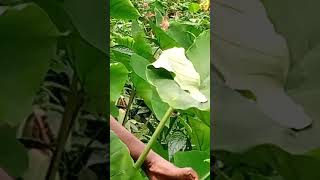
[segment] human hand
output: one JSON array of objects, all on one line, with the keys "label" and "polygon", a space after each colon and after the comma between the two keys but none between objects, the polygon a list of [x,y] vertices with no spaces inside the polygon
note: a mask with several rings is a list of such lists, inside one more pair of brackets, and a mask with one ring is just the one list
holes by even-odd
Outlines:
[{"label": "human hand", "polygon": [[174,166],[173,164],[159,156],[156,156],[146,164],[145,169],[146,167],[146,172],[150,180],[197,180],[199,179],[197,174],[193,169],[189,167],[181,168]]}]

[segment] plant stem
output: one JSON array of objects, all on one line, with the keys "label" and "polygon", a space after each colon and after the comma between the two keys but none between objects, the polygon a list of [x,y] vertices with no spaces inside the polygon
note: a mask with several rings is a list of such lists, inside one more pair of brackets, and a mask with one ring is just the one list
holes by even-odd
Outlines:
[{"label": "plant stem", "polygon": [[54,152],[47,172],[46,179],[47,180],[54,180],[56,179],[56,175],[59,169],[59,167],[64,149],[67,139],[73,126],[75,120],[80,109],[82,102],[82,98],[77,89],[78,85],[78,81],[76,77],[74,76],[72,80],[70,91],[68,97],[67,103],[65,107],[62,121],[60,126],[59,131],[56,148]]},{"label": "plant stem", "polygon": [[150,151],[152,146],[156,141],[161,132],[170,116],[174,110],[172,107],[169,107],[164,116],[160,121],[160,122],[152,136],[150,140],[146,146],[143,151],[134,165],[135,168],[138,169],[139,169],[145,160],[147,156]]}]

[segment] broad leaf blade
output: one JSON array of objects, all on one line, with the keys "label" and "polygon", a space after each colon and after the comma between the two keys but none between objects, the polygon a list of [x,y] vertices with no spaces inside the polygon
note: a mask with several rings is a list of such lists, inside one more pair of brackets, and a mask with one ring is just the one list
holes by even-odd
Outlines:
[{"label": "broad leaf blade", "polygon": [[0,80],[1,86],[4,87],[1,92],[0,99],[0,122],[8,122],[12,124],[16,124],[22,121],[31,110],[33,98],[41,83],[49,67],[50,60],[55,56],[56,46],[56,37],[60,36],[60,34],[55,26],[44,11],[36,5],[31,3],[32,4],[23,4],[11,7],[0,7],[2,13],[0,13],[0,37],[1,41],[0,48],[1,59],[0,64],[1,73]]},{"label": "broad leaf blade", "polygon": [[136,19],[140,16],[139,12],[137,10],[132,4],[130,0],[110,0],[110,15],[112,18],[125,19],[131,20]]}]

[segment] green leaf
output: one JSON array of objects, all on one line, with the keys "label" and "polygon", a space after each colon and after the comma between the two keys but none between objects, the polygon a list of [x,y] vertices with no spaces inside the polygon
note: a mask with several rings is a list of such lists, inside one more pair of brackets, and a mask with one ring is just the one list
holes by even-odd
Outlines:
[{"label": "green leaf", "polygon": [[[318,36],[316,31],[309,31],[305,24],[310,25],[311,29],[317,29],[317,23],[311,26],[309,21],[314,21],[311,15],[318,11],[307,11],[306,7],[311,5],[307,3],[295,1],[286,6],[281,2],[275,6],[275,1],[262,1],[266,9],[260,9],[265,23],[268,19],[264,12],[266,10],[271,21],[275,25],[265,24],[260,31],[255,27],[261,27],[255,22],[247,22],[255,25],[254,33],[250,32],[250,37],[254,34],[252,45],[251,47],[267,46],[271,49],[278,49],[280,55],[284,48],[278,47],[282,43],[276,44],[272,38],[261,37],[266,35],[265,31],[269,29],[270,33],[277,31],[285,37],[291,58],[290,60],[291,68],[287,76],[284,78],[286,82],[285,93],[304,109],[307,114],[313,121],[312,126],[297,132],[278,126],[280,125],[264,113],[255,104],[239,95],[223,84],[219,84],[214,80],[214,102],[218,104],[213,111],[216,129],[214,133],[215,141],[215,148],[222,148],[234,150],[240,150],[255,145],[267,142],[281,146],[286,150],[293,153],[305,153],[319,147],[320,143],[315,137],[320,135],[318,123],[320,115],[318,108],[320,103],[319,85],[318,80],[319,74],[319,45],[313,45]],[[283,68],[279,60],[280,65],[276,63],[268,70],[265,69],[265,63],[258,64],[257,68],[252,68],[256,71],[265,70],[263,76],[267,74],[278,72]],[[279,110],[287,109],[278,104],[278,99],[270,95],[271,106],[279,107],[283,107]],[[216,50],[216,54],[221,53],[223,49],[228,54],[234,54],[224,49],[217,44],[213,46]],[[294,110],[284,112],[289,116],[284,120],[291,120],[296,118],[292,112],[297,112]],[[296,18],[301,19],[300,21],[306,21],[302,28],[300,23],[295,24],[297,21],[292,21]],[[297,15],[290,10],[297,9],[303,11],[302,15]],[[234,22],[235,19],[225,19],[224,22]],[[238,72],[237,68],[232,68],[229,72]],[[310,42],[307,49],[304,41]],[[242,67],[242,66],[232,63],[234,67]],[[249,51],[250,49],[243,47],[243,51]],[[244,34],[237,38],[248,37]],[[222,14],[216,14],[216,16],[222,18]],[[273,76],[273,78],[278,77],[279,80],[281,76]],[[270,88],[270,84],[265,84],[268,88]],[[285,24],[281,24],[287,20],[289,21]],[[220,44],[225,44],[230,49],[226,42]],[[230,136],[230,130],[234,136]],[[219,24],[215,27],[222,27]],[[279,14],[285,10],[284,14]],[[215,39],[220,38],[215,35]],[[256,33],[261,31],[260,35]],[[223,14],[224,18],[228,17]],[[259,100],[259,95],[256,99]],[[272,62],[271,59],[268,63]]]},{"label": "green leaf", "polygon": [[72,37],[71,42],[74,54],[75,59],[74,60],[78,76],[88,96],[86,103],[88,110],[94,113],[103,114],[107,112],[107,102],[108,94],[107,89],[108,85],[107,84],[107,69],[106,54],[91,45],[85,41],[80,37]]},{"label": "green leaf", "polygon": [[154,112],[156,116],[159,120],[162,118],[169,107],[168,104],[162,101],[154,87],[150,84],[148,83],[147,78],[145,73],[147,65],[149,64],[149,61],[142,57],[136,54],[131,55],[131,59],[130,63],[132,68],[134,72],[133,77],[133,82],[136,89],[136,92],[138,96],[142,97],[149,108]]},{"label": "green leaf", "polygon": [[[113,18],[131,20],[136,19],[140,17],[140,15],[136,8],[133,6],[130,0],[110,0],[110,16]],[[101,9],[103,9],[102,7]]]},{"label": "green leaf", "polygon": [[210,151],[210,127],[205,124],[201,121],[196,119],[190,118],[189,119],[189,123],[192,128],[191,141],[194,146],[195,144],[195,148],[196,150],[205,151]]},{"label": "green leaf", "polygon": [[284,178],[282,179],[299,180],[303,179],[314,180],[319,179],[320,175],[316,167],[319,166],[320,160],[308,156],[302,155],[293,155],[274,145],[268,144],[264,144],[262,145],[256,146],[245,151],[240,153],[235,154],[240,158],[231,160],[231,162],[229,158],[235,157],[232,154],[227,156],[219,156],[223,153],[219,152],[215,152],[217,159],[222,160],[226,166],[234,167],[238,166],[236,164],[244,166],[248,168],[253,168],[257,171],[262,174],[269,174],[273,176],[275,173]]},{"label": "green leaf", "polygon": [[[318,45],[320,41],[320,37],[319,33],[317,33],[320,29],[320,22],[316,19],[319,15],[317,8],[320,4],[320,2],[316,0],[309,0],[304,2],[296,0],[291,1],[287,0],[279,2],[274,0],[267,1],[265,0],[261,0],[264,6],[269,18],[274,26],[276,31],[284,37],[286,38],[291,58],[292,57],[291,61],[293,65],[301,61],[305,54],[311,49]],[[298,10],[301,12],[299,16],[296,12]]]},{"label": "green leaf", "polygon": [[146,81],[147,81],[146,72],[147,66],[151,63],[148,60],[143,57],[136,54],[133,54],[131,57],[131,59],[130,64],[135,73],[141,78]]},{"label": "green leaf", "polygon": [[152,108],[151,108],[153,112],[158,120],[161,120],[164,116],[169,107],[169,105],[167,103],[163,102],[161,98],[159,96],[157,92],[153,86],[149,85],[149,88],[152,89],[152,97],[150,101],[151,101]]},{"label": "green leaf", "polygon": [[133,48],[134,44],[134,39],[132,37],[128,36],[124,36],[120,34],[116,33],[112,33],[112,38],[115,42],[117,45],[124,46],[129,48]]},{"label": "green leaf", "polygon": [[126,51],[121,48],[116,48],[114,46],[111,50],[110,55],[111,53],[110,62],[119,62],[125,65],[125,66],[128,70],[132,70],[131,65],[130,67],[130,63],[131,55],[129,53],[123,52]]},{"label": "green leaf", "polygon": [[[168,35],[172,38],[180,45],[184,48],[187,49],[193,44],[195,38],[200,34],[197,29],[193,26],[186,24],[179,23],[175,22],[174,22],[172,23],[171,23],[169,28],[167,32]],[[194,33],[196,34],[193,34]]]},{"label": "green leaf", "polygon": [[119,63],[111,63],[110,66],[110,85],[111,83],[110,90],[110,101],[116,102],[120,96],[121,93],[128,78],[128,71],[123,64]]},{"label": "green leaf", "polygon": [[177,152],[174,156],[174,164],[179,167],[190,167],[196,171],[198,173],[199,177],[203,177],[204,176],[209,172],[210,172],[210,164],[209,164],[203,161],[206,159],[208,159],[209,155],[209,153],[207,152],[192,150],[193,151]]},{"label": "green leaf", "polygon": [[[193,99],[189,93],[183,90],[172,78],[169,72],[163,69],[152,69],[149,67],[146,72],[147,78],[149,82],[155,86],[159,95],[163,101],[167,103],[172,107],[176,109],[180,109],[185,110],[193,107],[197,108],[201,110],[209,110],[210,106],[209,102],[202,103]],[[210,60],[210,56],[209,31],[205,31],[196,39],[194,43],[191,47],[187,52],[187,56],[194,66],[195,70],[199,73],[200,77],[200,92],[205,95],[206,99],[210,99],[210,70],[209,66]]]},{"label": "green leaf", "polygon": [[196,100],[203,103],[203,102],[207,102],[209,100],[199,91],[200,83],[200,75],[195,69],[191,61],[186,58],[184,48],[173,48],[165,50],[164,50],[156,61],[151,64],[156,68],[163,68],[170,72],[174,73],[175,74],[174,79],[176,83],[180,86],[180,88],[186,91]]},{"label": "green leaf", "polygon": [[168,150],[165,150],[162,145],[158,142],[156,141],[152,146],[152,150],[158,154],[162,157],[167,160],[169,160]]},{"label": "green leaf", "polygon": [[19,143],[17,139],[16,138],[16,128],[8,126],[9,125],[0,125],[0,140],[1,144],[0,153],[2,154],[0,157],[0,167],[4,169],[9,175],[13,177],[17,177],[21,176],[28,167],[28,157],[27,152],[23,145]]},{"label": "green leaf", "polygon": [[194,112],[199,119],[208,126],[210,127],[211,123],[211,118],[210,120],[211,115],[209,114],[212,112],[208,111],[201,111],[197,109],[194,108],[194,110],[193,108]]},{"label": "green leaf", "polygon": [[169,160],[172,159],[172,158],[178,151],[183,150],[186,148],[187,137],[186,136],[183,132],[179,131],[175,131],[167,137],[168,145]]},{"label": "green leaf", "polygon": [[152,53],[152,49],[150,43],[146,41],[146,36],[143,29],[140,27],[138,22],[137,21],[133,21],[132,24],[132,34],[134,41],[133,50],[139,55],[149,60],[149,61],[153,61],[154,58]]},{"label": "green leaf", "polygon": [[163,19],[163,15],[162,14],[158,9],[158,8],[155,7],[154,10],[156,21],[156,25],[159,26],[160,26],[161,23]]},{"label": "green leaf", "polygon": [[6,88],[1,89],[0,100],[0,123],[5,122],[12,124],[16,124],[22,121],[32,109],[32,103],[34,95],[39,88],[49,67],[51,58],[54,58],[56,51],[56,38],[61,35],[46,13],[36,5],[31,3],[8,7],[0,6],[0,40],[1,38],[0,49],[1,58],[0,65],[0,70],[1,74],[0,79],[1,86]]},{"label": "green leaf", "polygon": [[189,11],[192,13],[197,13],[201,8],[199,4],[197,3],[190,3],[189,7]]},{"label": "green leaf", "polygon": [[[214,28],[214,35],[213,48],[217,50],[213,55],[216,60],[212,62],[223,75],[228,86],[233,89],[249,90],[253,92],[257,99],[257,106],[268,116],[282,126],[289,128],[302,129],[310,125],[312,121],[310,117],[305,113],[304,109],[291,98],[285,90],[285,84],[287,81],[290,62],[288,48],[285,39],[278,34],[269,20],[267,15],[260,1],[254,1],[244,4],[228,3],[233,9],[219,5],[221,9],[215,16],[215,18],[223,18],[218,21],[214,20],[215,26],[221,28]],[[245,13],[238,16],[234,16],[234,9],[241,11],[247,8]],[[238,34],[231,30],[237,27]],[[235,25],[235,21],[241,23],[241,26]],[[287,7],[280,5],[285,9],[287,10]],[[277,107],[273,104],[277,101]]]},{"label": "green leaf", "polygon": [[65,10],[69,15],[71,19],[73,24],[77,29],[82,37],[92,45],[97,48],[102,52],[107,53],[107,29],[106,23],[107,13],[106,9],[107,9],[107,1],[98,1],[76,0],[65,0],[62,5]]},{"label": "green leaf", "polygon": [[164,31],[159,27],[151,23],[151,26],[154,33],[157,39],[157,41],[161,49],[167,49],[175,47],[181,47],[181,45],[180,45],[171,37]]},{"label": "green leaf", "polygon": [[139,179],[143,179],[141,174],[134,168],[134,163],[131,157],[128,149],[124,143],[115,135],[113,131],[110,131],[110,179],[113,180],[120,180],[118,179],[125,180],[129,180],[133,178],[139,180]]}]

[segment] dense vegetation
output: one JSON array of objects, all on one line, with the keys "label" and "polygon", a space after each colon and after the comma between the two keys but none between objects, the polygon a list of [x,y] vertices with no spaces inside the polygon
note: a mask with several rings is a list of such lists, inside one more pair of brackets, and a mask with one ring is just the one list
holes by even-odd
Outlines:
[{"label": "dense vegetation", "polygon": [[11,177],[27,180],[44,180],[47,175],[47,180],[62,179],[107,179],[107,160],[106,156],[107,152],[106,146],[108,134],[107,110],[108,104],[107,79],[106,20],[107,14],[105,1],[76,1],[72,0],[58,1],[41,1],[7,0],[0,3],[0,34],[1,38],[0,49],[1,59],[0,63],[1,73],[0,81],[2,89],[0,96],[0,165]]},{"label": "dense vegetation", "polygon": [[[210,178],[210,111],[209,100],[205,103],[197,103],[187,92],[183,91],[166,71],[162,71],[152,68],[150,64],[154,62],[164,50],[176,47],[183,47],[188,57],[201,77],[201,91],[210,99],[210,71],[209,67],[210,59],[209,7],[208,1],[200,2],[187,0],[183,1],[146,1],[136,0],[131,2],[122,0],[119,6],[120,0],[111,0],[110,36],[111,40],[110,48],[111,60],[110,64],[111,100],[110,105],[112,115],[140,140],[146,143],[150,142],[155,130],[164,119],[166,112],[170,115],[158,138],[152,145],[152,149],[166,159],[181,167],[191,167],[198,172],[199,176],[204,179]],[[144,179],[145,175],[142,171],[135,172],[135,165],[123,143],[112,132],[111,137],[111,152],[110,156],[111,164],[111,179]],[[128,11],[120,11],[121,7]]]},{"label": "dense vegetation", "polygon": [[301,1],[256,0],[239,2],[235,1],[214,1],[213,10],[215,15],[213,20],[214,26],[212,38],[213,42],[213,93],[213,100],[215,105],[213,109],[214,129],[214,144],[212,154],[216,160],[214,171],[217,175],[216,180],[320,180],[320,174],[318,169],[320,165],[319,154],[320,141],[318,139],[320,130],[318,124],[320,115],[318,108],[320,103],[318,74],[319,70],[319,21],[314,18],[319,16],[317,9],[319,2],[315,0]]}]

